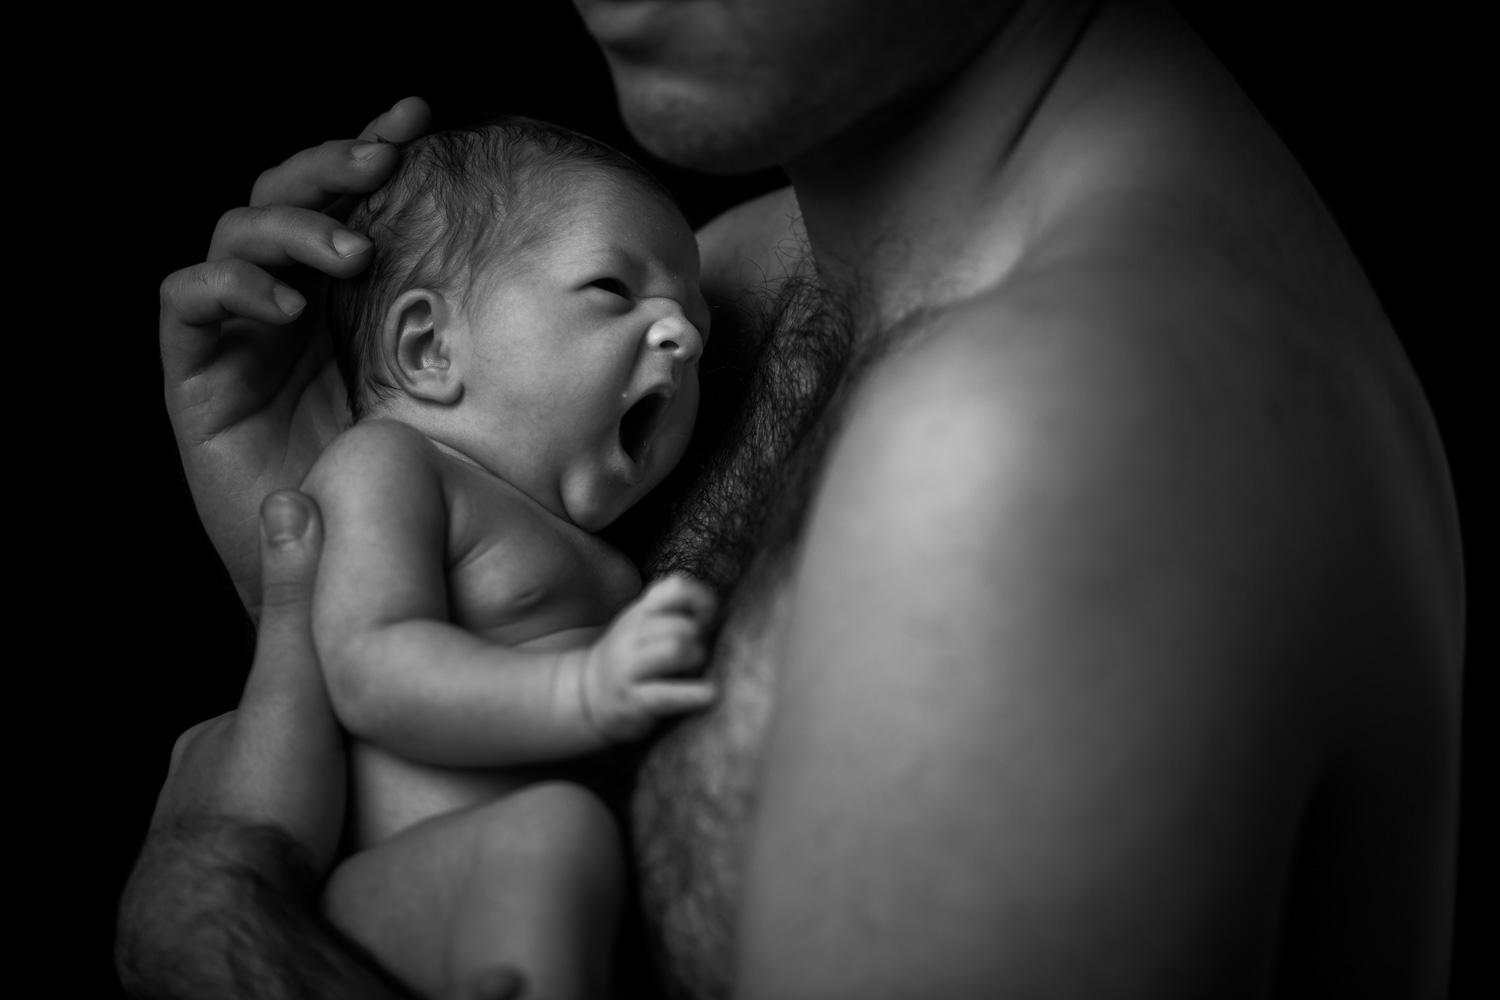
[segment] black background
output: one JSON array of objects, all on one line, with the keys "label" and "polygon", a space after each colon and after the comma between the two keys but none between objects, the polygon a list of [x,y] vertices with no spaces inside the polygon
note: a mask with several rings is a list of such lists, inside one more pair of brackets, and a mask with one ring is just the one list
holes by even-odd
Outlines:
[{"label": "black background", "polygon": [[[10,167],[22,196],[12,210],[13,269],[11,365],[19,380],[9,512],[23,552],[13,607],[11,725],[17,737],[10,809],[22,884],[36,887],[23,911],[34,951],[16,955],[11,975],[25,982],[32,963],[61,995],[118,996],[109,958],[115,900],[142,836],[175,735],[193,723],[233,707],[249,661],[252,637],[227,578],[196,521],[163,408],[154,328],[158,287],[165,274],[201,259],[219,213],[244,201],[257,173],[298,149],[356,130],[404,95],[426,96],[443,124],[494,112],[522,112],[579,128],[646,160],[619,124],[604,65],[567,4],[553,2],[435,24],[350,25],[294,21],[292,11],[243,10],[192,23],[139,20],[61,25],[59,37],[11,42],[28,69],[12,100]],[[1465,37],[1478,31],[1436,5],[1340,20],[1308,14],[1321,5],[1199,1],[1179,4],[1299,157],[1353,244],[1422,378],[1444,434],[1460,498],[1470,577],[1470,637],[1465,730],[1466,803],[1494,774],[1479,769],[1493,703],[1491,592],[1481,475],[1481,365],[1478,296],[1493,287],[1479,268],[1491,260],[1492,188],[1479,189],[1479,103]],[[1478,845],[1494,834],[1470,808],[1465,812],[1455,984],[1491,981],[1479,937]],[[693,224],[777,183],[775,173],[736,179],[701,178],[651,163],[681,198]]]}]

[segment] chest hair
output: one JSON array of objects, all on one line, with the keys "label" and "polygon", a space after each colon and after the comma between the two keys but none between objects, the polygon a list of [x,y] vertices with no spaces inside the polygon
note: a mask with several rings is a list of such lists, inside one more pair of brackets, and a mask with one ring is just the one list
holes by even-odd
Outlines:
[{"label": "chest hair", "polygon": [[672,478],[644,504],[630,530],[645,578],[673,571],[689,572],[716,588],[723,605],[709,672],[720,692],[715,707],[680,723],[645,750],[631,796],[633,846],[639,864],[644,917],[662,984],[672,996],[727,997],[733,957],[732,923],[738,905],[743,833],[753,810],[760,751],[773,708],[780,636],[788,604],[785,582],[820,474],[850,400],[865,375],[914,324],[904,323],[885,336],[857,338],[847,302],[831,296],[810,282],[789,283],[775,301],[756,311],[751,336],[723,337],[700,365],[704,400],[694,445]]}]

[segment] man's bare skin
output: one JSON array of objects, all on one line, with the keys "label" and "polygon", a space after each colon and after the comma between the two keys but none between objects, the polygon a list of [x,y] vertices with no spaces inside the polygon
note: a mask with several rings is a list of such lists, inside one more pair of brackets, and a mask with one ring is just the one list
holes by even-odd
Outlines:
[{"label": "man's bare skin", "polygon": [[[1451,899],[1461,587],[1455,519],[1440,447],[1416,381],[1353,257],[1290,158],[1192,37],[1160,12],[1112,4],[1099,12],[1050,90],[1025,89],[1028,66],[981,64],[919,113],[925,145],[860,178],[837,153],[788,166],[820,271],[836,281],[845,260],[871,296],[859,335],[923,314],[849,404],[796,553],[735,595],[717,654],[723,701],[655,747],[636,798],[648,901],[679,975],[699,995],[729,995],[736,969],[744,995],[903,995],[925,983],[933,995],[976,995],[982,983],[1025,982],[1047,997],[1135,984],[1170,996],[1239,983],[1247,996],[1332,983],[1360,995],[1421,995],[1441,989]],[[1041,100],[1018,143],[1012,130],[1024,101],[974,127],[990,87]],[[705,246],[742,222],[731,216],[704,231]],[[774,219],[798,214],[772,197],[757,206]]]},{"label": "man's bare skin", "polygon": [[[643,770],[634,806],[647,909],[680,990],[696,996],[1156,996],[1441,995],[1446,976],[1454,856],[1462,577],[1450,480],[1426,401],[1357,263],[1295,164],[1224,73],[1166,8],[1146,3],[981,5],[955,0],[944,11],[971,16],[965,62],[907,4],[879,4],[859,40],[913,33],[877,86],[857,45],[824,68],[792,125],[774,129],[786,65],[736,61],[734,45],[806,58],[794,42],[762,50],[760,3],[731,4],[735,31],[719,30],[715,3],[586,5],[585,18],[612,58],[628,125],[655,152],[708,166],[729,148],[783,162],[797,194],[762,199],[702,231],[705,284],[733,303],[746,278],[797,260],[852,309],[851,371],[804,441],[746,441],[744,465],[769,449],[793,453],[781,468],[808,471],[806,496],[780,489],[788,512],[730,599],[713,669],[721,704],[659,742]],[[756,483],[703,491],[700,521],[730,520]],[[750,93],[739,120],[753,137],[711,135],[706,113]],[[667,540],[647,573],[707,558],[690,534]],[[825,0],[807,31],[856,22],[841,0]],[[696,66],[691,56],[755,79],[742,94]],[[871,90],[857,107],[839,69]],[[805,227],[807,254],[777,255]],[[649,36],[629,17],[668,19]]]}]

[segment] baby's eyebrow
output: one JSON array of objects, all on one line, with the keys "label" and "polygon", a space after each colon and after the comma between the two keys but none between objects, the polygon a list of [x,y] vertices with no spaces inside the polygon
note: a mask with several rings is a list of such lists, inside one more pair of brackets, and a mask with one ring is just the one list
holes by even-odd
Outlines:
[{"label": "baby's eyebrow", "polygon": [[591,245],[578,247],[576,253],[570,256],[568,266],[583,272],[604,271],[614,272],[634,284],[654,282],[660,279],[682,280],[686,290],[692,291],[698,287],[697,283],[683,279],[681,272],[666,258],[654,253],[645,252],[640,248],[616,244],[596,243]]},{"label": "baby's eyebrow", "polygon": [[607,270],[611,269],[640,268],[640,263],[633,255],[623,248],[610,246],[596,246],[581,250],[573,259],[573,264],[579,268]]}]

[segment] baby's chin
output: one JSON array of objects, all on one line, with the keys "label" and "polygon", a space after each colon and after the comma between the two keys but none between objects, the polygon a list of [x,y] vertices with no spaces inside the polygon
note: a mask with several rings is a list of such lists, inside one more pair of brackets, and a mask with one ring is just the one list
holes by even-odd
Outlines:
[{"label": "baby's chin", "polygon": [[585,488],[563,492],[563,507],[569,521],[579,528],[590,533],[598,533],[620,518],[635,502],[656,484],[652,481],[627,490],[613,491],[603,491],[596,488]]}]

